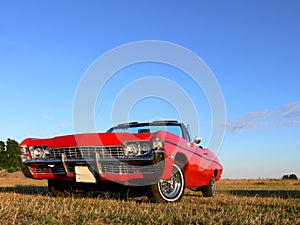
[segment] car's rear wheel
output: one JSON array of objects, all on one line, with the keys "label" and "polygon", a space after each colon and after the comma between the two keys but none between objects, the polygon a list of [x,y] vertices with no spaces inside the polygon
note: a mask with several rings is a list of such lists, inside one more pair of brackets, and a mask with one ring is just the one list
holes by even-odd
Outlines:
[{"label": "car's rear wheel", "polygon": [[156,202],[172,202],[179,201],[182,197],[184,193],[185,185],[185,181],[183,172],[179,165],[175,162],[172,169],[171,177],[167,180],[161,179],[156,183],[149,186],[149,197],[151,201]]},{"label": "car's rear wheel", "polygon": [[212,177],[208,185],[203,187],[202,188],[201,190],[204,197],[213,197],[215,194],[215,177],[213,174]]}]

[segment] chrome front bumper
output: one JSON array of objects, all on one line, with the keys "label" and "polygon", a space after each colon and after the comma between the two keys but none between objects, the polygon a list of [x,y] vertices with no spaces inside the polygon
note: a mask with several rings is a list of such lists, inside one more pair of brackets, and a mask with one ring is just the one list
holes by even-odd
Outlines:
[{"label": "chrome front bumper", "polygon": [[75,166],[86,166],[90,168],[99,178],[103,177],[103,174],[140,174],[155,174],[159,176],[162,174],[163,169],[164,151],[162,150],[152,150],[152,157],[134,158],[102,158],[96,153],[94,158],[68,158],[63,152],[60,159],[52,159],[30,160],[28,156],[20,155],[21,167],[23,172],[25,176],[30,178],[34,178],[34,174],[40,174],[38,175],[47,174],[64,174],[68,177],[72,177],[75,172]]}]

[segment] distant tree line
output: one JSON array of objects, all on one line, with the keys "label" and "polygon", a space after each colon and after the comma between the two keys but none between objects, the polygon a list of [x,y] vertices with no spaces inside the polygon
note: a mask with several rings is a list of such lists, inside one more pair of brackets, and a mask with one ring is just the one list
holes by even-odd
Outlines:
[{"label": "distant tree line", "polygon": [[282,178],[284,180],[298,180],[298,177],[294,174],[290,174],[288,175],[283,175]]},{"label": "distant tree line", "polygon": [[0,141],[0,170],[6,170],[9,172],[14,172],[20,170],[20,168],[18,156],[20,153],[19,143],[16,141],[12,139],[7,139],[6,143],[2,141]]}]

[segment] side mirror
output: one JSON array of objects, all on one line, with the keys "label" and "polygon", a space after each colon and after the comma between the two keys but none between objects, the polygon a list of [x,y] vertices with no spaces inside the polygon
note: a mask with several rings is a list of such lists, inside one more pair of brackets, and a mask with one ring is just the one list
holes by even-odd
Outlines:
[{"label": "side mirror", "polygon": [[194,140],[195,145],[196,144],[200,144],[202,139],[200,138],[202,137],[196,137]]}]

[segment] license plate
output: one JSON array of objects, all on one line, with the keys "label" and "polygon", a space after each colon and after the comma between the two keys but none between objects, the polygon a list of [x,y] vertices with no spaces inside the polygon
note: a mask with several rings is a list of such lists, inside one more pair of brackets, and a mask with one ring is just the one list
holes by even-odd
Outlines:
[{"label": "license plate", "polygon": [[76,182],[91,183],[95,183],[97,182],[94,176],[87,166],[75,166]]}]

